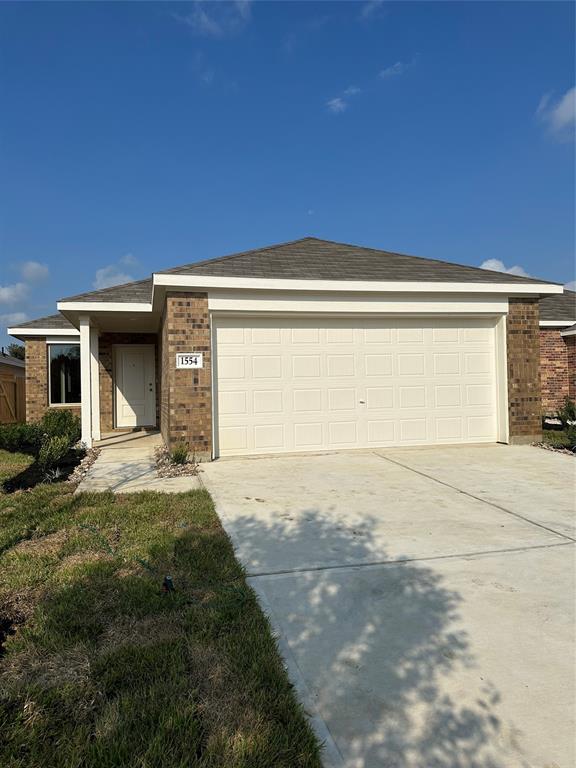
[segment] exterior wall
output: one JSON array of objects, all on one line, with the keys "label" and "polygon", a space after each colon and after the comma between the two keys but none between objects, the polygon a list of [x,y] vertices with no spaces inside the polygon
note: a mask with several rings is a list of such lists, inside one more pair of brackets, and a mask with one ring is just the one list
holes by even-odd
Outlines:
[{"label": "exterior wall", "polygon": [[[180,441],[187,443],[199,459],[210,459],[212,455],[212,400],[211,367],[211,335],[207,293],[167,292],[161,330],[161,425],[163,437],[169,447]],[[203,356],[203,369],[176,369],[176,353],[189,351],[201,352]]]},{"label": "exterior wall", "polygon": [[[48,401],[48,362],[46,337],[37,337],[26,340],[25,345],[26,379],[26,422],[38,421],[50,407]],[[81,409],[79,405],[72,406],[54,406],[54,408],[66,408],[81,417]]]},{"label": "exterior wall", "polygon": [[543,415],[552,415],[561,407],[566,397],[570,395],[568,362],[569,355],[567,342],[570,337],[561,337],[561,328],[547,327],[549,328],[540,328],[540,355],[541,371],[542,405]]},{"label": "exterior wall", "polygon": [[576,335],[567,336],[562,338],[566,346],[567,354],[568,380],[568,395],[571,399],[576,401]]},{"label": "exterior wall", "polygon": [[6,375],[10,375],[17,378],[25,378],[25,368],[4,362],[0,359],[0,374]]},{"label": "exterior wall", "polygon": [[541,439],[541,413],[540,350],[539,321],[539,299],[521,298],[510,298],[507,320],[508,403],[509,423],[509,438],[511,443],[530,443]]},{"label": "exterior wall", "polygon": [[158,423],[158,396],[159,364],[156,334],[146,333],[126,333],[106,332],[100,334],[98,348],[99,370],[100,408],[100,427],[102,435],[115,429],[114,396],[114,345],[121,344],[155,344],[156,356],[156,388],[157,392],[156,417]]}]

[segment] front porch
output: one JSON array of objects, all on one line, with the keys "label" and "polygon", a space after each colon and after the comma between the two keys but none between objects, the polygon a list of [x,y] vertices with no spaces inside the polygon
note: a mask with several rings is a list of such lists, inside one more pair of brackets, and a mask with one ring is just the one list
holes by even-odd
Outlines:
[{"label": "front porch", "polygon": [[116,435],[121,441],[126,439],[136,430],[156,431],[159,424],[159,400],[158,393],[160,389],[158,354],[158,338],[156,333],[103,331],[90,323],[89,318],[80,318],[80,347],[82,440],[88,447],[100,443],[104,436],[113,442]]}]

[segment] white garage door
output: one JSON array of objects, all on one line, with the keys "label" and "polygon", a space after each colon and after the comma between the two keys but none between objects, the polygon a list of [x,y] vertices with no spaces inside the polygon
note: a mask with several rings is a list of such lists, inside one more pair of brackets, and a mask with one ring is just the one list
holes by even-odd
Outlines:
[{"label": "white garage door", "polygon": [[216,350],[215,384],[216,456],[403,445],[495,441],[497,432],[494,322],[486,319],[405,319],[219,317],[214,322]]}]

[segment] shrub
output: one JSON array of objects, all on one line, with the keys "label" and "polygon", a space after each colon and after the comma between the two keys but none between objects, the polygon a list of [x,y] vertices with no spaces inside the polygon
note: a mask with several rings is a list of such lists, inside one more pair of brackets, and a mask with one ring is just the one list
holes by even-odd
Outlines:
[{"label": "shrub", "polygon": [[42,442],[43,431],[39,424],[33,423],[20,423],[18,424],[10,424],[0,425],[0,448],[12,452],[21,452],[36,455]]},{"label": "shrub", "polygon": [[176,444],[172,449],[170,454],[171,456],[171,460],[174,464],[178,464],[182,465],[187,463],[189,454],[189,450],[188,445],[182,442]]},{"label": "shrub", "polygon": [[67,435],[46,437],[39,450],[37,461],[41,470],[45,472],[54,468],[59,464],[69,451],[71,446],[70,441]]},{"label": "shrub", "polygon": [[40,426],[43,432],[50,437],[63,436],[67,437],[71,445],[77,444],[81,437],[81,425],[80,418],[68,409],[63,408],[47,410],[40,422]]}]

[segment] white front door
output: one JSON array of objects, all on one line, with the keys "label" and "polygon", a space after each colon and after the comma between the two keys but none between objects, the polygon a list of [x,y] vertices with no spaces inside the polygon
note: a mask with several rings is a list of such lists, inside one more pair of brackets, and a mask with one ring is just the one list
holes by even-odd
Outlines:
[{"label": "white front door", "polygon": [[116,347],[115,367],[116,393],[116,427],[156,426],[155,351],[153,345],[121,345]]}]

